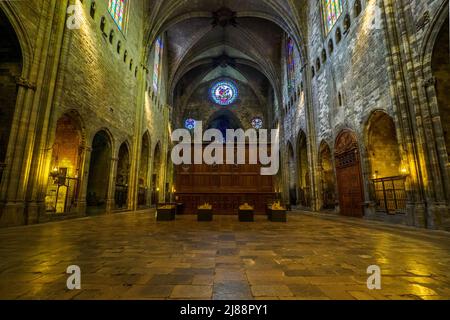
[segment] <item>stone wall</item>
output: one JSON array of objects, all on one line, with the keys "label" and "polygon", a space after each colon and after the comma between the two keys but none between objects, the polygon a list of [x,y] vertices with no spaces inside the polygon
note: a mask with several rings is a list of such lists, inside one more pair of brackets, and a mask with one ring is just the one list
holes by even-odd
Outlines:
[{"label": "stone wall", "polygon": [[[396,220],[401,223],[447,228],[444,222],[449,216],[448,195],[448,174],[447,153],[441,143],[446,132],[446,111],[440,111],[440,120],[430,120],[437,111],[432,97],[424,97],[420,85],[427,62],[424,58],[424,49],[430,36],[437,27],[433,23],[448,5],[448,1],[412,1],[400,6],[398,1],[383,1],[367,0],[361,2],[361,11],[358,15],[354,6],[357,1],[343,1],[343,12],[328,34],[324,32],[320,1],[309,1],[306,24],[307,54],[308,73],[311,78],[310,99],[304,104],[298,103],[295,108],[289,108],[289,102],[284,99],[284,146],[288,140],[295,144],[300,130],[307,132],[308,140],[309,167],[313,170],[312,179],[316,180],[317,199],[322,198],[323,192],[320,174],[321,169],[314,166],[321,143],[327,143],[334,154],[335,138],[345,127],[356,133],[362,159],[361,164],[364,181],[365,199],[369,205],[365,208],[366,216],[390,221],[389,217],[375,214],[370,205],[373,200],[372,181],[373,175],[370,150],[377,149],[378,165],[385,160],[384,170],[388,176],[408,172],[406,186],[409,191],[410,211]],[[396,134],[397,144],[380,144],[370,145],[369,120],[375,111],[382,111],[390,118],[395,128],[381,126],[376,130],[386,130],[390,132],[380,133],[380,139],[386,134],[392,142],[392,129]],[[436,87],[438,104],[448,106],[448,97],[439,96],[439,92],[446,92],[443,77],[447,77],[449,73],[441,72],[441,64],[435,65],[437,82]],[[421,200],[420,188],[430,188],[435,196]],[[430,136],[430,131],[438,143],[437,148],[426,141],[425,136]],[[423,109],[423,119],[414,118],[414,110]],[[426,180],[428,176],[433,176],[434,186],[430,185]],[[423,211],[423,202],[429,202],[428,212]],[[319,209],[322,205],[320,200],[313,209]],[[439,45],[440,50],[445,54],[445,46]],[[286,172],[290,170],[285,160]],[[311,104],[311,111],[306,107]],[[286,77],[283,86],[286,87]]]},{"label": "stone wall", "polygon": [[[307,176],[299,177],[299,172],[307,169],[303,161],[307,157],[312,197],[322,198],[319,156],[319,146],[327,143],[333,156],[336,136],[345,128],[355,131],[358,141],[364,185],[366,216],[390,220],[386,215],[376,213],[371,191],[373,174],[370,153],[371,148],[381,149],[381,143],[370,144],[370,120],[376,110],[390,117],[395,127],[380,127],[396,133],[399,169],[407,175],[408,211],[397,219],[402,223],[433,228],[449,228],[450,172],[448,149],[448,65],[444,60],[448,47],[448,29],[441,32],[442,26],[448,23],[448,0],[414,0],[409,2],[394,0],[344,0],[342,14],[331,31],[325,35],[319,1],[309,1],[298,14],[305,19],[299,22],[305,41],[294,53],[296,70],[293,88],[288,88],[285,48],[279,32],[272,36],[277,46],[268,45],[264,48],[280,65],[274,63],[274,70],[282,72],[270,86],[258,72],[241,68],[249,83],[241,82],[241,100],[234,111],[245,129],[255,115],[263,117],[268,127],[279,123],[282,133],[282,147],[292,144],[295,171],[283,151],[284,181],[296,173],[297,186],[306,185]],[[14,79],[20,71],[16,66],[0,61],[1,97],[8,110],[14,110],[9,138],[7,151],[0,151],[5,155],[0,188],[0,225],[14,225],[39,222],[45,215],[45,201],[57,134],[57,120],[69,112],[80,131],[80,194],[78,214],[83,216],[90,169],[92,140],[97,132],[104,130],[112,144],[108,174],[107,210],[114,208],[114,191],[117,177],[120,145],[125,142],[129,145],[130,163],[128,210],[136,207],[138,180],[143,168],[158,175],[157,189],[166,190],[166,182],[171,183],[171,169],[167,159],[170,144],[168,135],[174,126],[181,128],[186,117],[207,121],[216,110],[207,99],[211,78],[203,82],[208,73],[202,74],[195,69],[179,83],[187,90],[176,89],[173,123],[169,125],[171,109],[166,98],[173,96],[167,84],[169,80],[168,50],[164,50],[158,93],[152,90],[154,44],[144,41],[152,32],[145,34],[150,2],[142,0],[131,1],[128,10],[128,26],[124,32],[118,29],[107,9],[107,1],[96,1],[95,15],[91,11],[91,0],[81,2],[69,0],[32,0],[28,1],[0,1],[0,8],[16,31],[23,57],[22,70],[13,93]],[[80,27],[74,30],[67,27],[67,4],[81,4]],[[142,167],[141,147],[144,134],[148,134],[150,159]],[[329,168],[332,164],[326,162],[327,185],[334,185]],[[155,168],[153,159],[158,144],[160,157]],[[321,209],[321,199],[310,204],[313,210]],[[384,151],[392,155],[396,146],[392,142]],[[306,140],[300,153],[299,142],[303,132]],[[354,3],[361,3],[361,12],[357,14]],[[280,44],[283,52],[279,55],[276,49]],[[163,42],[171,37],[161,34]],[[384,152],[377,152],[380,162]]]},{"label": "stone wall", "polygon": [[[114,193],[118,170],[119,147],[125,141],[129,147],[130,157],[129,195],[128,209],[136,208],[138,178],[140,166],[140,149],[144,132],[150,137],[150,149],[154,149],[158,141],[167,141],[169,112],[164,93],[158,94],[159,100],[152,99],[146,83],[150,63],[143,52],[151,52],[151,45],[144,42],[144,26],[148,3],[142,0],[129,2],[126,29],[120,31],[107,9],[108,1],[96,1],[95,14],[91,8],[92,1],[76,1],[33,0],[2,3],[2,9],[17,30],[24,57],[24,74],[31,77],[23,80],[18,95],[22,98],[29,90],[31,99],[19,101],[24,105],[16,106],[12,134],[15,141],[24,140],[8,146],[10,157],[16,162],[7,165],[1,183],[0,225],[14,225],[49,220],[45,210],[45,200],[55,145],[58,140],[56,129],[58,119],[67,113],[79,126],[81,138],[79,149],[80,160],[79,195],[77,202],[77,215],[85,214],[87,190],[90,173],[91,147],[95,134],[101,130],[106,131],[112,144],[112,150],[103,157],[108,163],[108,177],[103,183],[107,190],[108,211],[114,207]],[[69,28],[67,21],[72,16],[72,12],[67,13],[67,5],[79,4],[77,19],[80,28]],[[161,185],[165,184],[166,154],[165,149],[159,170],[162,174]],[[165,90],[166,78],[163,71],[161,91]],[[21,158],[16,157],[24,147]]]},{"label": "stone wall", "polygon": [[[358,17],[352,17],[351,13],[351,7],[344,0],[344,11],[332,30],[326,36],[322,30],[320,8],[312,8],[310,15],[309,33],[310,65],[315,65],[315,76],[312,80],[313,103],[316,120],[316,137],[319,142],[323,140],[333,140],[339,132],[339,128],[346,127],[352,128],[361,135],[365,127],[360,125],[374,109],[382,109],[392,114],[392,105],[389,93],[389,86],[388,67],[386,63],[386,42],[382,21],[378,30],[375,22],[372,28],[367,26],[372,24],[372,19],[379,19],[368,6],[372,1],[367,1],[366,6]],[[343,19],[348,13],[351,17],[351,25],[347,34],[343,32]],[[336,37],[337,28],[341,29],[342,37],[339,44]],[[328,54],[325,61],[321,54],[324,48]],[[334,49],[330,52],[328,44],[331,39]],[[316,59],[320,59],[320,68],[317,68]],[[341,97],[341,103],[339,103],[339,93]]]},{"label": "stone wall", "polygon": [[[97,9],[93,19],[90,14],[89,0],[83,7],[81,28],[73,30],[66,29],[67,45],[66,51],[67,55],[60,70],[61,77],[58,84],[61,88],[59,99],[55,105],[60,114],[72,109],[76,109],[83,119],[89,131],[88,137],[92,137],[101,127],[107,127],[116,139],[115,143],[117,149],[123,141],[132,139],[134,125],[137,106],[138,80],[135,73],[135,69],[140,62],[140,53],[142,49],[143,36],[142,31],[139,27],[143,19],[143,8],[137,6],[140,1],[130,2],[129,11],[129,22],[125,32],[119,30],[107,9],[107,1],[97,2]],[[100,22],[103,16],[107,20],[104,32],[100,28]],[[112,43],[108,40],[111,31],[115,32]],[[122,43],[120,53],[116,52],[118,41]],[[124,60],[125,50],[128,54]]]}]

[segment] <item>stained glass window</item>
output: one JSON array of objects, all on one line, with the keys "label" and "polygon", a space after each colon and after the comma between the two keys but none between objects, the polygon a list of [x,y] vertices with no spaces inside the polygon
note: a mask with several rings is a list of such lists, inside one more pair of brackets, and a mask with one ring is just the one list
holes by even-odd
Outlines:
[{"label": "stained glass window", "polygon": [[340,16],[342,12],[342,1],[340,0],[322,0],[322,6],[323,16],[325,28],[326,33],[330,33],[329,32],[333,27]]},{"label": "stained glass window", "polygon": [[159,83],[161,63],[161,59],[163,51],[163,43],[161,38],[158,38],[155,43],[155,54],[154,61],[153,80],[153,84],[154,92],[157,93],[159,88]]},{"label": "stained glass window", "polygon": [[258,130],[262,128],[263,126],[263,121],[260,117],[256,117],[252,119],[252,126],[253,128]]},{"label": "stained glass window", "polygon": [[212,86],[210,90],[210,96],[213,102],[219,105],[223,106],[227,106],[235,102],[238,96],[238,90],[236,85],[230,81],[219,81]]},{"label": "stained glass window", "polygon": [[127,0],[109,0],[109,4],[108,8],[109,12],[120,30],[123,31],[125,28],[125,16],[126,10]]},{"label": "stained glass window", "polygon": [[185,122],[185,128],[189,130],[193,130],[196,126],[196,120],[192,119],[187,119]]},{"label": "stained glass window", "polygon": [[295,87],[295,67],[294,46],[294,42],[292,38],[288,38],[287,40],[286,47],[287,55],[286,53],[287,63],[287,68],[288,84],[288,88],[291,89]]}]

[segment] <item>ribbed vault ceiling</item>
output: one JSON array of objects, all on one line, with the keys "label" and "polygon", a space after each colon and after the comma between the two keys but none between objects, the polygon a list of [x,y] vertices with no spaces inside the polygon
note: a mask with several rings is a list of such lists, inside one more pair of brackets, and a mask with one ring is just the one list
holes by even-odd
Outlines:
[{"label": "ribbed vault ceiling", "polygon": [[281,73],[281,49],[285,32],[295,39],[297,43],[301,43],[301,35],[298,24],[300,20],[298,8],[303,1],[296,1],[297,8],[291,0],[155,0],[150,1],[147,31],[147,39],[151,44],[162,32],[166,34],[166,49],[168,53],[168,92],[169,102],[176,106],[174,95],[178,86],[183,86],[182,91],[189,96],[201,83],[222,76],[228,76],[249,84],[254,90],[257,96],[263,98],[265,89],[268,85],[272,87],[276,96],[280,97]]}]

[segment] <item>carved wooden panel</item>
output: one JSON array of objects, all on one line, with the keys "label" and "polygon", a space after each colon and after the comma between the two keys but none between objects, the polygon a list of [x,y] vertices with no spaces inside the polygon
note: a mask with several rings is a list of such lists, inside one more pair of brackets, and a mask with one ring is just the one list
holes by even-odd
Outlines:
[{"label": "carved wooden panel", "polygon": [[[255,206],[255,213],[265,214],[266,203],[275,200],[275,195],[272,176],[263,176],[260,174],[261,168],[261,164],[253,164],[231,165],[227,164],[219,165],[213,165],[202,164],[198,165],[181,165],[175,167],[175,181],[177,202],[181,202],[185,204],[185,214],[195,214],[198,205],[208,202],[213,205],[213,210],[214,214],[237,214],[239,206],[246,202]],[[248,160],[248,145],[246,148],[246,155]]]}]

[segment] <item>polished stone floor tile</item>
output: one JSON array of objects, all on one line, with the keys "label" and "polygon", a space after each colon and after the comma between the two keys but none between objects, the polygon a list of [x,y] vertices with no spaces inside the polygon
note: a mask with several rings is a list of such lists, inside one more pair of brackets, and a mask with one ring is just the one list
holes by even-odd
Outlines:
[{"label": "polished stone floor tile", "polygon": [[[150,210],[132,213],[98,216],[83,219],[0,230],[0,299],[185,299],[250,300],[254,299],[321,300],[333,299],[346,300],[417,300],[437,300],[450,298],[450,233],[410,228],[330,215],[295,212],[290,215],[287,224],[272,223],[262,216],[257,216],[254,223],[240,224],[235,217],[219,216],[209,223],[198,223],[195,216],[180,216],[176,221],[160,223],[155,221],[154,212]],[[72,264],[81,268],[81,290],[67,290],[66,283],[68,276],[66,270]],[[368,290],[367,285],[367,267],[377,265],[381,270],[382,290]]]},{"label": "polished stone floor tile", "polygon": [[175,286],[167,285],[138,285],[133,287],[129,291],[125,293],[125,298],[130,299],[138,299],[155,298],[159,298],[163,299],[168,298],[171,294]]},{"label": "polished stone floor tile", "polygon": [[176,274],[172,274],[168,275],[162,274],[160,275],[156,275],[147,283],[150,285],[165,285],[163,284],[173,285],[192,284],[193,279],[194,275]]},{"label": "polished stone floor tile", "polygon": [[235,294],[236,296],[243,297],[250,297],[252,296],[250,287],[248,283],[247,282],[235,281],[228,281],[226,282],[221,283],[219,282],[214,284],[213,291],[214,295],[220,295],[222,296],[227,295],[231,295]]},{"label": "polished stone floor tile", "polygon": [[170,297],[170,298],[179,299],[187,299],[191,298],[196,299],[210,299],[212,295],[212,286],[198,285],[176,285]]},{"label": "polished stone floor tile", "polygon": [[255,297],[284,297],[293,296],[293,295],[288,286],[284,285],[255,285],[251,287],[252,292]]}]

